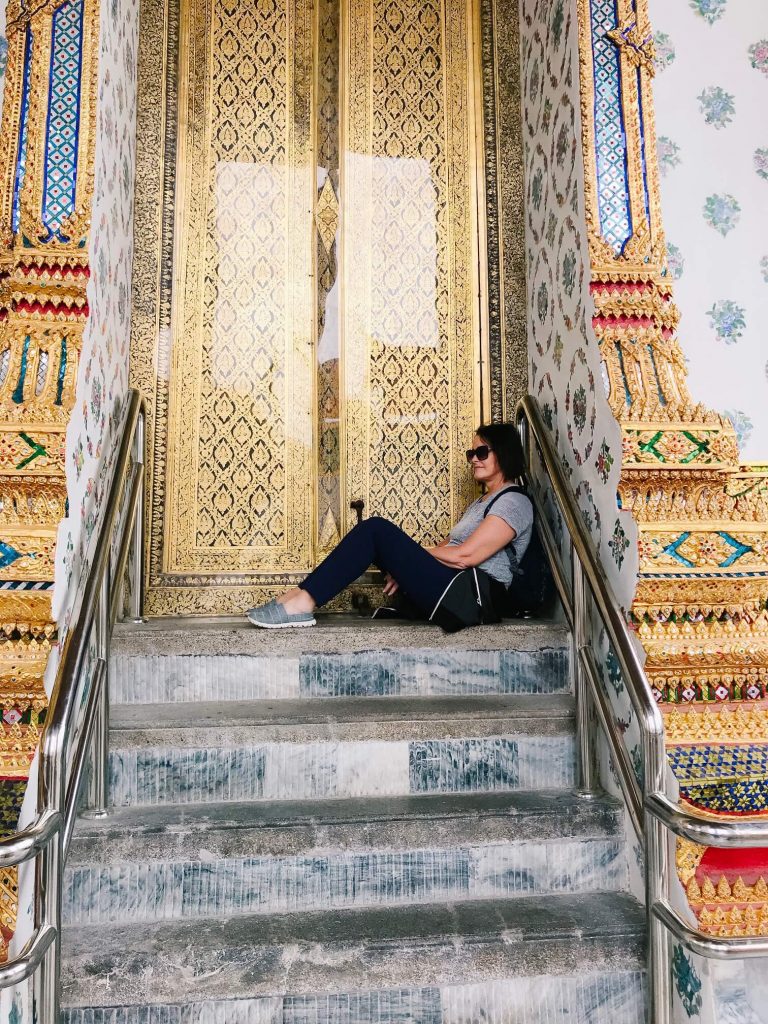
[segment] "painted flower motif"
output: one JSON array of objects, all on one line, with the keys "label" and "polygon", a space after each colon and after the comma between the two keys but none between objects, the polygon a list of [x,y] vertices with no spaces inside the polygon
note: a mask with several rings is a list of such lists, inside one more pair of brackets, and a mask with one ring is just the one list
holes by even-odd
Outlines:
[{"label": "painted flower motif", "polygon": [[549,303],[548,291],[546,283],[542,282],[539,287],[537,294],[537,312],[540,323],[544,324],[547,318]]},{"label": "painted flower motif", "polygon": [[605,666],[608,680],[617,697],[625,690],[620,666],[613,649],[609,648],[605,657]]},{"label": "painted flower motif", "polygon": [[630,756],[635,776],[639,786],[642,788],[644,784],[644,768],[642,756],[638,745],[634,745],[630,752]]},{"label": "painted flower motif", "polygon": [[672,970],[676,989],[686,1013],[690,1017],[700,1013],[702,1005],[701,989],[702,983],[691,961],[680,944],[676,944],[673,951]]},{"label": "painted flower motif", "polygon": [[685,261],[679,248],[673,244],[668,243],[667,248],[667,269],[669,273],[674,280],[679,280],[683,273]]},{"label": "painted flower motif", "polygon": [[580,433],[582,432],[586,423],[587,409],[587,398],[586,391],[583,385],[579,385],[575,391],[573,397],[573,411],[574,423]]},{"label": "painted flower motif", "polygon": [[557,220],[554,214],[550,212],[548,220],[546,236],[547,241],[551,248],[554,244],[557,224]]},{"label": "painted flower motif", "polygon": [[5,74],[7,63],[8,43],[6,38],[3,36],[0,37],[0,78]]},{"label": "painted flower motif", "polygon": [[762,39],[748,48],[751,66],[768,77],[768,39]]},{"label": "painted flower motif", "polygon": [[564,22],[564,0],[557,0],[554,11],[552,22],[552,36],[556,50],[559,49]]},{"label": "painted flower motif", "polygon": [[567,124],[564,121],[561,125],[557,136],[555,150],[556,162],[558,167],[562,167],[567,153],[572,146],[569,147],[569,133]]},{"label": "painted flower motif", "polygon": [[680,147],[668,137],[664,136],[659,136],[657,142],[657,153],[659,166],[661,175],[664,176],[670,171],[680,164],[681,160],[680,155]]},{"label": "painted flower motif", "polygon": [[714,330],[718,340],[723,341],[727,344],[734,344],[741,338],[746,327],[745,310],[731,300],[722,300],[715,302],[707,314],[711,326]]},{"label": "painted flower motif", "polygon": [[768,284],[768,254],[760,259],[760,267],[762,276],[764,281]]},{"label": "painted flower motif", "polygon": [[529,80],[529,94],[532,102],[536,100],[539,90],[539,80],[540,76],[538,60],[534,60],[531,68],[531,72]]},{"label": "painted flower motif", "polygon": [[617,519],[614,526],[613,534],[608,543],[614,559],[618,568],[621,569],[625,556],[626,551],[629,547],[630,543],[625,531],[619,520]]},{"label": "painted flower motif", "polygon": [[727,5],[727,0],[690,0],[690,7],[705,20],[710,25],[714,24],[724,13]]},{"label": "painted flower motif", "polygon": [[604,438],[596,458],[595,465],[598,475],[603,483],[607,483],[612,466],[614,462],[614,458],[610,451],[610,447]]},{"label": "painted flower motif", "polygon": [[768,148],[762,148],[756,150],[753,157],[754,166],[757,174],[763,179],[768,180]]},{"label": "painted flower motif", "polygon": [[741,410],[725,410],[724,414],[731,422],[736,433],[739,446],[742,447],[748,442],[751,436],[753,428],[752,420]]},{"label": "painted flower motif", "polygon": [[713,86],[703,90],[698,96],[700,111],[703,115],[706,123],[718,129],[726,126],[732,121],[735,110],[734,96],[718,86]]},{"label": "painted flower motif", "polygon": [[552,112],[552,101],[547,97],[544,102],[541,126],[544,133],[548,133]]},{"label": "painted flower motif", "polygon": [[577,261],[575,252],[570,250],[564,255],[562,266],[562,281],[564,289],[569,298],[572,296],[576,281],[576,265]]},{"label": "painted flower motif", "polygon": [[13,725],[21,720],[22,716],[21,712],[14,708],[10,708],[3,711],[3,721],[9,725]]},{"label": "painted flower motif", "polygon": [[740,205],[734,197],[728,194],[713,194],[706,199],[703,211],[704,218],[707,223],[725,237],[736,225],[739,221],[741,209]]},{"label": "painted flower motif", "polygon": [[674,62],[676,55],[674,45],[670,37],[666,33],[658,32],[654,34],[655,57],[655,65],[657,70],[660,71],[668,67]]},{"label": "painted flower motif", "polygon": [[541,205],[543,193],[543,173],[540,167],[538,168],[533,176],[531,188],[532,203],[535,209],[538,211]]},{"label": "painted flower motif", "polygon": [[74,452],[72,457],[75,467],[76,475],[76,479],[79,480],[84,466],[85,458],[84,446],[83,443],[82,438],[79,438]]},{"label": "painted flower motif", "polygon": [[555,340],[553,350],[553,358],[558,370],[561,369],[562,359],[564,346],[562,338],[558,332]]}]

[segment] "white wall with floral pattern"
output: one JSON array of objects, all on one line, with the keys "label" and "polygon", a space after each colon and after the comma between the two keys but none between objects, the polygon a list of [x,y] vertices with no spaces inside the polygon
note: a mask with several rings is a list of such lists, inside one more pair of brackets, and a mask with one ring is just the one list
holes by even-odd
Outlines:
[{"label": "white wall with floral pattern", "polygon": [[135,152],[136,72],[139,10],[138,0],[102,0],[101,12],[96,151],[92,224],[89,244],[90,278],[88,287],[89,317],[84,338],[77,384],[77,399],[67,434],[67,475],[69,515],[60,526],[56,555],[54,613],[62,634],[66,632],[84,574],[116,452],[116,437],[128,384],[131,278],[133,251],[133,203]]},{"label": "white wall with floral pattern", "polygon": [[523,110],[530,391],[538,401],[562,458],[562,462],[619,601],[628,610],[634,593],[637,572],[636,531],[631,515],[617,509],[616,495],[620,472],[622,435],[606,399],[599,346],[591,326],[592,308],[583,185],[575,2],[571,0],[521,0],[521,69]]},{"label": "white wall with floral pattern", "polygon": [[739,436],[743,460],[768,462],[768,107],[768,3],[764,0],[650,0],[649,8],[657,49],[657,71],[654,86],[663,214],[676,300],[682,312],[680,339],[689,364],[692,396],[730,417]]}]

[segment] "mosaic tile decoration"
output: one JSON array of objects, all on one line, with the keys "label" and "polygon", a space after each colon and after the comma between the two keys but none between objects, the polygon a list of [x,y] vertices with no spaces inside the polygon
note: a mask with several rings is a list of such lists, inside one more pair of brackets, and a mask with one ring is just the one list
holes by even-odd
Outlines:
[{"label": "mosaic tile decoration", "polygon": [[79,115],[82,59],[84,0],[68,0],[54,14],[51,62],[50,101],[46,138],[42,220],[53,236],[58,235],[63,222],[75,209]]},{"label": "mosaic tile decoration", "polygon": [[755,745],[672,746],[666,750],[669,762],[680,784],[681,795],[691,803],[706,810],[739,814],[765,812],[768,808],[768,747]]},{"label": "mosaic tile decoration", "polygon": [[18,780],[1,779],[0,784],[0,839],[7,838],[17,830],[18,822],[27,781],[26,779]]},{"label": "mosaic tile decoration", "polygon": [[594,129],[595,133],[600,226],[603,235],[618,254],[632,235],[627,168],[628,157],[620,85],[620,58],[618,49],[606,34],[615,29],[617,20],[615,0],[591,0],[592,41],[595,79],[595,104]]}]

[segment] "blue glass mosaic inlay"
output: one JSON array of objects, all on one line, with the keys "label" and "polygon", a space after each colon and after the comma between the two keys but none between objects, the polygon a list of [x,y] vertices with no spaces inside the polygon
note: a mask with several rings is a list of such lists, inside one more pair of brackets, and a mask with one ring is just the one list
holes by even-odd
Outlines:
[{"label": "blue glass mosaic inlay", "polygon": [[53,235],[57,234],[64,220],[72,214],[75,208],[79,111],[81,82],[83,27],[83,0],[69,0],[56,11],[53,20],[53,35],[51,57],[48,118],[46,141],[42,220]]},{"label": "blue glass mosaic inlay", "polygon": [[629,201],[627,143],[623,116],[619,50],[605,33],[615,29],[619,21],[615,0],[591,0],[592,43],[595,90],[595,108],[594,115],[600,225],[602,235],[618,254],[622,251],[633,230]]}]

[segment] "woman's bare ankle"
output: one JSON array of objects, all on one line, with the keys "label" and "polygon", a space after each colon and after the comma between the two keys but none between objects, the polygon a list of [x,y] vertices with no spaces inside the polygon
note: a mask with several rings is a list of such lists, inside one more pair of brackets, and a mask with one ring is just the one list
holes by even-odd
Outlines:
[{"label": "woman's bare ankle", "polygon": [[277,598],[277,602],[283,606],[288,614],[307,614],[313,612],[316,607],[315,601],[307,591],[297,587],[293,588]]}]

